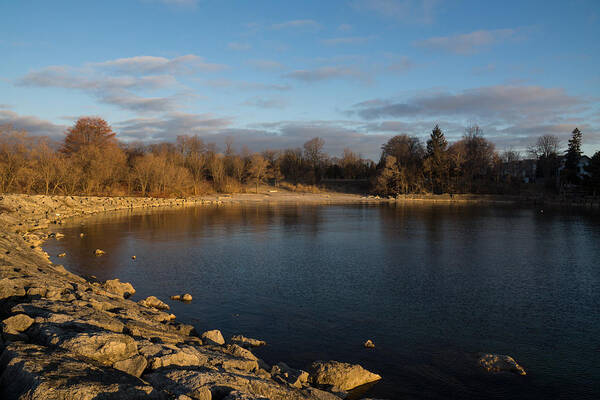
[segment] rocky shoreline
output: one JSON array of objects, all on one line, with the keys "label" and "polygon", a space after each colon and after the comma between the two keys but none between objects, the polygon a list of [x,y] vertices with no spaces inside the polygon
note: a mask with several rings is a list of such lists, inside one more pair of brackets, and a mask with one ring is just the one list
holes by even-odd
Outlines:
[{"label": "rocky shoreline", "polygon": [[115,279],[100,283],[90,281],[69,272],[62,266],[51,263],[40,245],[55,233],[56,226],[69,218],[108,211],[156,207],[181,207],[220,203],[221,199],[169,199],[78,197],[6,195],[0,197],[0,317],[2,328],[0,364],[0,398],[7,399],[229,399],[312,399],[333,400],[345,397],[348,390],[382,378],[358,366],[333,361],[315,362],[309,371],[294,370],[282,362],[271,367],[256,357],[250,349],[265,342],[238,335],[226,342],[217,330],[198,334],[193,326],[180,323],[151,298],[136,303],[127,299],[135,290],[132,285]]}]

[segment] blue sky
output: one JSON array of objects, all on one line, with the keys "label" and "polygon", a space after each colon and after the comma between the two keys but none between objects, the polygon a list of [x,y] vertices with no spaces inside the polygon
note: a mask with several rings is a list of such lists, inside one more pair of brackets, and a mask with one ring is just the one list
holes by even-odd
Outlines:
[{"label": "blue sky", "polygon": [[173,140],[179,134],[197,134],[221,147],[228,136],[238,149],[245,145],[254,150],[300,146],[314,136],[324,137],[328,153],[338,156],[346,146],[377,160],[381,144],[394,134],[405,133],[425,138],[437,122],[452,141],[460,137],[468,124],[478,123],[499,149],[524,149],[542,134],[557,134],[565,142],[576,125],[584,132],[584,150],[589,154],[600,149],[600,1],[538,1],[358,0],[333,1],[131,0],[112,1],[0,1],[0,37],[0,124],[11,124],[35,134],[62,138],[63,132],[80,115],[98,115],[109,121],[122,141]]}]

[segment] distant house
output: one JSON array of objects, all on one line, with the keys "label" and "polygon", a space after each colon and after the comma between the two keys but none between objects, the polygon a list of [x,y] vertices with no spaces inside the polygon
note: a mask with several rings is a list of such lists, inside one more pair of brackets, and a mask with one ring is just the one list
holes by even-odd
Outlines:
[{"label": "distant house", "polygon": [[[590,165],[591,161],[590,157],[586,156],[587,155],[582,155],[577,165],[577,174],[578,178],[583,179],[592,175],[585,169]],[[561,156],[560,158],[559,175],[560,176],[561,171],[565,168],[566,156]]]},{"label": "distant house", "polygon": [[521,182],[526,183],[532,183],[536,181],[537,160],[533,159],[526,159],[517,161],[505,162],[503,165],[503,173],[505,177],[518,178]]},{"label": "distant house", "polygon": [[590,165],[591,161],[590,157],[583,155],[580,160],[577,166],[577,173],[579,178],[582,178],[591,176],[591,174],[587,171],[587,167]]}]

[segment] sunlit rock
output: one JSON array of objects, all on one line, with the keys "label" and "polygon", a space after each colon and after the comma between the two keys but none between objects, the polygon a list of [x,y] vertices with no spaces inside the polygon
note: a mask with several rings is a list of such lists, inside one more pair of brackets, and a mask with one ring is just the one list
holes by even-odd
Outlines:
[{"label": "sunlit rock", "polygon": [[310,372],[310,382],[315,385],[327,387],[334,391],[345,391],[350,390],[358,386],[380,380],[381,376],[368,371],[361,366],[335,361],[316,361],[311,365]]}]

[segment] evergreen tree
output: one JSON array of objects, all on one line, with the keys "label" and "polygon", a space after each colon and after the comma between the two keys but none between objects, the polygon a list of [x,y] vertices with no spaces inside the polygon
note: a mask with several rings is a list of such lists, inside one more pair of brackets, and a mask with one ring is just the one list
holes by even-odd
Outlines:
[{"label": "evergreen tree", "polygon": [[579,183],[578,169],[578,165],[580,161],[582,153],[581,148],[582,138],[582,134],[577,127],[572,131],[572,136],[568,143],[568,148],[566,153],[565,166],[563,173],[566,182],[575,184]]},{"label": "evergreen tree", "polygon": [[448,144],[442,131],[437,124],[436,124],[427,143],[427,150],[424,164],[425,170],[429,177],[431,188],[433,192],[443,192],[447,185],[449,170],[447,148]]}]

